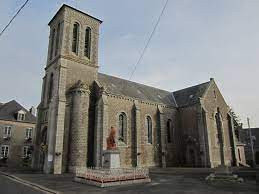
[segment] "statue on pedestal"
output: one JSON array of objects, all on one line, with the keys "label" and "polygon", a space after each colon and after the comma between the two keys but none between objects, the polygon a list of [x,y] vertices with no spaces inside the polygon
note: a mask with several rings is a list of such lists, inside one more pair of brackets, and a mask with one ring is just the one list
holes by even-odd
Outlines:
[{"label": "statue on pedestal", "polygon": [[109,168],[107,169],[116,168],[120,168],[120,153],[118,149],[117,150],[116,139],[116,129],[112,126],[108,136],[106,140],[107,142],[107,150],[104,151],[103,154],[104,159],[103,168]]},{"label": "statue on pedestal", "polygon": [[107,142],[107,150],[115,150],[117,148],[116,143],[116,130],[112,125],[109,135],[106,140]]}]

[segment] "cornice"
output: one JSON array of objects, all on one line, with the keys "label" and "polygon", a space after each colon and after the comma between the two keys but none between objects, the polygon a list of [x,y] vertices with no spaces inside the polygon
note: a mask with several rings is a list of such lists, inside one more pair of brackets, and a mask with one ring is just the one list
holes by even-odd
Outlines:
[{"label": "cornice", "polygon": [[25,124],[36,124],[37,122],[21,121],[14,120],[8,119],[0,119],[0,121],[10,121],[15,123],[19,123],[22,124],[20,123]]},{"label": "cornice", "polygon": [[81,81],[82,80],[78,80],[78,82],[77,82],[69,89],[69,93],[86,93],[90,94],[89,86]]},{"label": "cornice", "polygon": [[122,95],[115,94],[106,92],[106,94],[104,95],[106,95],[113,98],[125,100],[130,101],[134,103],[137,100],[139,103],[148,105],[157,106],[155,107],[159,106],[165,108],[175,108],[177,107],[170,106],[165,104],[153,102],[154,101],[142,100],[138,98],[135,98]]},{"label": "cornice", "polygon": [[100,68],[99,67],[98,65],[94,65],[90,62],[86,62],[86,60],[84,59],[77,59],[79,58],[72,55],[62,55],[60,54],[58,55],[49,63],[48,64],[45,68],[46,71],[51,65],[52,67],[52,64],[54,64],[60,59],[64,59],[76,62],[77,63],[78,63],[92,67],[96,68]]}]

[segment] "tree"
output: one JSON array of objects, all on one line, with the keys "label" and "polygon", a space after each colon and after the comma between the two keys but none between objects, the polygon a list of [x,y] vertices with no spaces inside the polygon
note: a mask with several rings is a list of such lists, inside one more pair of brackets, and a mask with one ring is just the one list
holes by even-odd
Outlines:
[{"label": "tree", "polygon": [[243,128],[242,127],[242,124],[240,119],[238,115],[236,114],[232,108],[231,107],[230,114],[231,115],[233,119],[234,131],[237,138],[238,140],[239,138],[239,129]]}]

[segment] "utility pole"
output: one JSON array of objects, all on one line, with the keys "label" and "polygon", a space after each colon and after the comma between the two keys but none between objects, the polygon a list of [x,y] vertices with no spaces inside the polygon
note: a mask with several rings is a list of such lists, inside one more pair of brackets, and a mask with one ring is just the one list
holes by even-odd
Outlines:
[{"label": "utility pole", "polygon": [[250,120],[248,117],[247,120],[248,125],[249,135],[250,143],[252,155],[252,165],[254,169],[256,166],[255,159],[254,148],[254,144],[253,146],[254,143],[252,137],[252,135],[250,125]]}]

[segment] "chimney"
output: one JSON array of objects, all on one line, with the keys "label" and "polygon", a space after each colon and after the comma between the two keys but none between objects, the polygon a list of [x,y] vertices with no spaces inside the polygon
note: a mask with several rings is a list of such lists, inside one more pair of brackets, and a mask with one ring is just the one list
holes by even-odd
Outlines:
[{"label": "chimney", "polygon": [[32,115],[36,116],[36,110],[34,106],[32,106],[29,111]]}]

